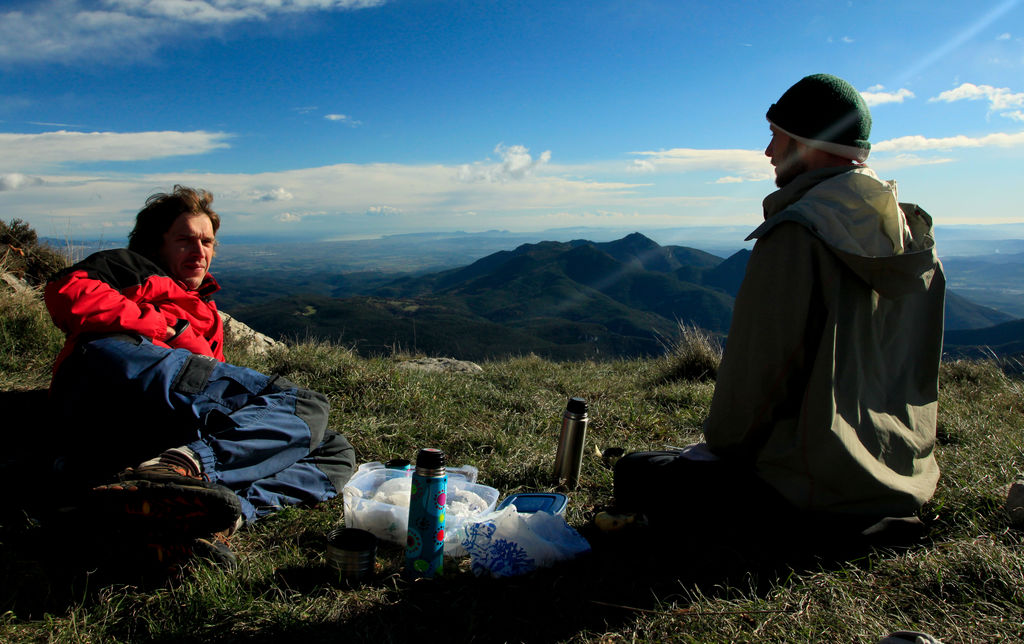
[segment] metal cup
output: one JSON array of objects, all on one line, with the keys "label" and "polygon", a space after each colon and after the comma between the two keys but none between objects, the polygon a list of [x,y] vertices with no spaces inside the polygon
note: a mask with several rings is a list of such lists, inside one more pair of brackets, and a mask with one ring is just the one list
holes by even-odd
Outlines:
[{"label": "metal cup", "polygon": [[338,527],[332,530],[328,535],[327,558],[328,564],[338,572],[341,580],[351,582],[358,582],[370,577],[374,573],[376,557],[377,539],[372,533],[362,529]]}]

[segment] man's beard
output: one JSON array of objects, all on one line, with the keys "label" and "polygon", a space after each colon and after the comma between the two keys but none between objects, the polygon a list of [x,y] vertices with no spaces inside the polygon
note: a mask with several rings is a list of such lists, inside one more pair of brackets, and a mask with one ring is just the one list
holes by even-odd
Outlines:
[{"label": "man's beard", "polygon": [[796,140],[789,140],[786,148],[783,152],[782,158],[782,162],[776,166],[776,176],[775,183],[778,188],[783,188],[791,182],[797,177],[808,170],[807,164],[798,152]]}]

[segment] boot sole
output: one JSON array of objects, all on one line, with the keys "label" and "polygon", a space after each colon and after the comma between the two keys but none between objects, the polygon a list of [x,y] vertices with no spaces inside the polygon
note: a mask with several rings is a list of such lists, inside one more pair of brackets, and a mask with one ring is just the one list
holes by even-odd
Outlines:
[{"label": "boot sole", "polygon": [[162,536],[203,537],[219,532],[233,529],[241,512],[241,504],[236,495],[228,489],[214,484],[183,485],[173,483],[138,480],[105,485],[93,489],[91,495],[92,509],[104,524],[115,530],[119,528],[129,532]]}]

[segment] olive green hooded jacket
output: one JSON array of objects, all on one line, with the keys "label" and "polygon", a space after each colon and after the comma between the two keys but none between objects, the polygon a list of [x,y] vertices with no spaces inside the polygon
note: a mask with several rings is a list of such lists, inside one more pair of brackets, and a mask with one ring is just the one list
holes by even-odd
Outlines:
[{"label": "olive green hooded jacket", "polygon": [[914,204],[898,204],[895,183],[880,181],[872,170],[862,166],[824,169],[806,173],[764,200],[765,222],[747,238],[756,240],[735,305],[732,322],[704,435],[709,448],[722,459],[751,463],[758,475],[797,507],[808,510],[877,517],[911,515],[933,495],[939,473],[934,457],[939,360],[941,355],[945,278],[935,251],[931,217]]}]

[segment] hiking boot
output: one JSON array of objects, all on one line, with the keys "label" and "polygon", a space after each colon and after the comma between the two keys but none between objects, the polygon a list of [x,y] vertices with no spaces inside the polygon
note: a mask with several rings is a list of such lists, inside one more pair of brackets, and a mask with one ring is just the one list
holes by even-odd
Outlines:
[{"label": "hiking boot", "polygon": [[94,487],[90,495],[90,510],[97,513],[113,528],[119,527],[129,532],[164,536],[197,537],[222,532],[229,535],[241,525],[242,512],[240,500],[229,488],[211,482],[194,468],[165,457],[166,452],[161,457],[136,468],[129,468],[119,475],[120,482]]},{"label": "hiking boot", "polygon": [[131,481],[146,480],[160,482],[178,482],[183,478],[198,480],[208,480],[208,477],[203,474],[196,460],[188,456],[179,449],[170,449],[163,452],[156,458],[146,462],[134,468],[130,467],[119,473],[118,477],[120,481]]}]

